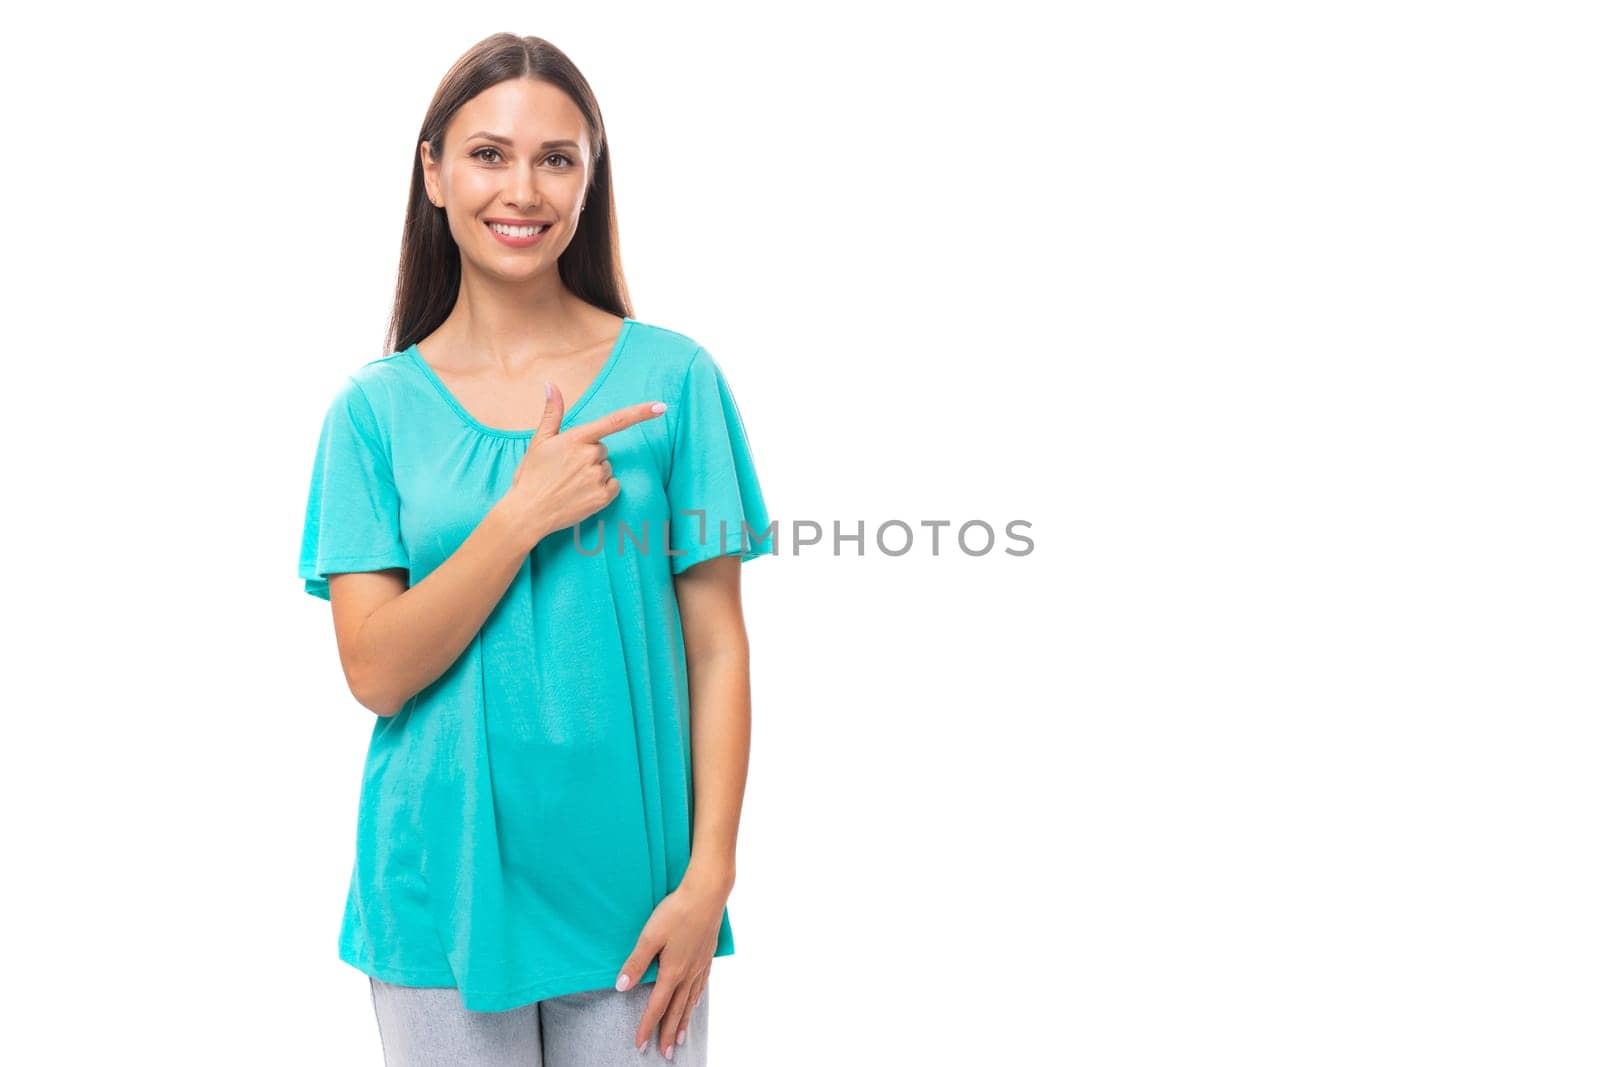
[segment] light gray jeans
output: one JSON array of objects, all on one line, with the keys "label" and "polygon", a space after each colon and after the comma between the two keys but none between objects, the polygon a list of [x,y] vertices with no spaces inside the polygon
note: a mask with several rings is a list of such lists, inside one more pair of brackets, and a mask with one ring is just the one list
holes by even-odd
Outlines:
[{"label": "light gray jeans", "polygon": [[[642,1056],[633,1040],[656,983],[645,983],[621,992],[607,988],[554,997],[504,1012],[467,1011],[455,987],[414,987],[394,985],[369,976],[386,1067],[635,1067],[641,1063],[665,1061],[654,1033]],[[706,1067],[710,981],[708,977],[698,1006],[690,1010],[685,1043],[674,1044],[671,1062],[677,1067]]]}]

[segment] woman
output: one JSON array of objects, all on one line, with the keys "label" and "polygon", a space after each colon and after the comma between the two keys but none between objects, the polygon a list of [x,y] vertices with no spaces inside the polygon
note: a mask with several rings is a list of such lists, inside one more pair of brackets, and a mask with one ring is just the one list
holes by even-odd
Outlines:
[{"label": "woman", "polygon": [[448,72],[424,119],[413,171],[389,351],[353,372],[328,409],[316,454],[298,571],[308,592],[331,601],[339,654],[351,691],[377,718],[361,790],[355,863],[340,938],[340,958],[369,975],[387,1063],[591,1065],[635,1062],[654,1036],[665,1058],[705,1063],[710,961],[735,951],[727,909],[749,746],[749,667],[739,588],[740,563],[775,548],[740,413],[718,363],[688,336],[633,318],[618,262],[608,145],[599,109],[587,82],[560,50],[538,38],[498,34],[473,47]]}]

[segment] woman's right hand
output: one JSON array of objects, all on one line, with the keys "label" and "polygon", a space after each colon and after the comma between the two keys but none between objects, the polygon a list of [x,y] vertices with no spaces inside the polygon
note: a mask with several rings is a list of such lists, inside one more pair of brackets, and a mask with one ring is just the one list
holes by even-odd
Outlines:
[{"label": "woman's right hand", "polygon": [[529,550],[549,533],[569,528],[609,504],[620,492],[620,484],[613,475],[607,449],[601,438],[662,414],[667,409],[664,403],[641,402],[563,431],[558,430],[566,408],[558,386],[550,382],[542,419],[500,505],[508,509],[518,528],[528,534]]}]

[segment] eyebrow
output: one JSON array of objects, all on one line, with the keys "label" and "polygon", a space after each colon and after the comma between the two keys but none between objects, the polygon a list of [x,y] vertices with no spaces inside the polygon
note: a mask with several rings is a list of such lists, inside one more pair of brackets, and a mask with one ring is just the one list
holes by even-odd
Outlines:
[{"label": "eyebrow", "polygon": [[[513,145],[513,141],[507,137],[486,131],[478,131],[468,136],[467,140],[478,138],[486,139],[509,147]],[[557,147],[570,147],[576,150],[580,148],[577,142],[567,139],[559,139],[542,142],[540,147],[546,149]]]}]

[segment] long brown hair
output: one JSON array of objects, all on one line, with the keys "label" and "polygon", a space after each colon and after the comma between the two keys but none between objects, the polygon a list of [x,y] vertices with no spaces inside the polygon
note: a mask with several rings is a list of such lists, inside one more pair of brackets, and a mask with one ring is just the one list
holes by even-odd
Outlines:
[{"label": "long brown hair", "polygon": [[557,262],[559,276],[568,289],[584,301],[619,316],[634,317],[620,261],[609,149],[600,107],[585,77],[562,51],[543,38],[498,32],[477,43],[457,60],[443,78],[426,113],[413,153],[413,173],[405,216],[395,297],[386,339],[387,351],[401,351],[430,334],[447,318],[458,296],[461,269],[460,252],[443,211],[428,201],[419,146],[426,140],[434,159],[442,158],[445,131],[455,114],[469,100],[490,87],[513,78],[534,77],[566,92],[584,117],[592,149],[589,191],[572,240]]}]

